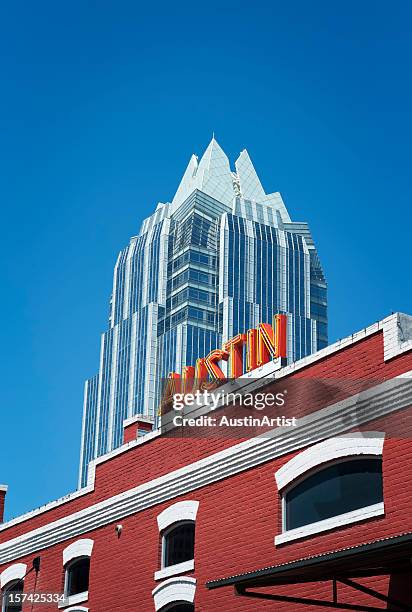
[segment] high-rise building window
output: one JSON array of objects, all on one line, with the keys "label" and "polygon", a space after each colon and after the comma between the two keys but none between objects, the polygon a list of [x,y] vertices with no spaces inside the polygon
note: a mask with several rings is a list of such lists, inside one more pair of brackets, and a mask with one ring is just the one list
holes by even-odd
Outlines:
[{"label": "high-rise building window", "polygon": [[87,485],[89,462],[121,445],[123,438],[123,419],[136,414],[154,418],[159,408],[162,381],[172,371],[181,372],[184,366],[194,366],[197,358],[204,356],[227,340],[264,322],[271,323],[274,314],[283,313],[288,315],[288,361],[296,361],[327,345],[327,284],[308,224],[292,221],[279,193],[266,193],[247,152],[242,152],[233,166],[214,138],[199,162],[193,158],[171,203],[159,204],[151,216],[144,221],[139,232],[120,253],[115,266],[110,304],[109,328],[102,334],[99,371],[86,383],[82,434],[80,486]]}]

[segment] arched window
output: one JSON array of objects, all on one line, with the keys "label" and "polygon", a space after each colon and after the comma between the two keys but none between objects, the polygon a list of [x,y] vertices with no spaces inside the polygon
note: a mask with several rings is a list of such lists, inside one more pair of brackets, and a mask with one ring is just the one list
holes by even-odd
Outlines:
[{"label": "arched window", "polygon": [[194,612],[194,603],[196,588],[196,579],[188,576],[178,576],[166,580],[159,584],[152,592],[154,600],[154,605],[156,612]]},{"label": "arched window", "polygon": [[284,493],[284,517],[286,530],[294,529],[375,504],[383,501],[382,470],[382,463],[381,458],[352,458],[329,465],[307,476]]},{"label": "arched window", "polygon": [[64,587],[65,605],[75,605],[88,600],[90,562],[94,541],[90,539],[82,539],[74,542],[68,546],[63,551],[63,562],[65,574]]},{"label": "arched window", "polygon": [[199,503],[199,501],[187,500],[185,501],[177,502],[163,510],[157,517],[158,527],[160,532],[161,542],[161,569],[155,573],[155,580],[160,580],[194,570],[195,525]]},{"label": "arched window", "polygon": [[187,521],[185,522],[181,522],[171,526],[163,535],[162,541],[163,567],[167,567],[179,564],[194,559],[195,525],[194,521]]},{"label": "arched window", "polygon": [[23,563],[15,563],[1,572],[0,577],[0,583],[2,599],[1,600],[1,608],[2,612],[20,612],[22,609],[22,605],[19,600],[19,595],[24,591],[24,579],[27,572],[27,565]]},{"label": "arched window", "polygon": [[65,590],[65,597],[71,597],[88,591],[89,585],[90,559],[89,557],[84,557],[82,558],[77,558],[70,562],[66,567]]},{"label": "arched window", "polygon": [[275,477],[282,499],[282,532],[274,537],[276,545],[302,538],[336,528],[384,515],[382,460],[384,437],[383,432],[354,432],[322,441],[300,452],[276,471]]},{"label": "arched window", "polygon": [[24,580],[19,580],[9,583],[2,593],[2,612],[21,612],[23,608],[19,597],[23,592],[24,584]]}]

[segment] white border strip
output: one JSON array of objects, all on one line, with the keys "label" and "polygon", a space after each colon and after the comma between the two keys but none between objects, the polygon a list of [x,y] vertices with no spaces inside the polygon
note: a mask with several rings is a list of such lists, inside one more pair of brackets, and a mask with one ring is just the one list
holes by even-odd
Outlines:
[{"label": "white border strip", "polygon": [[[362,330],[334,343],[317,352],[278,370],[277,362],[272,362],[263,366],[264,370],[260,375],[262,379],[273,376],[277,379],[287,376],[309,365],[360,341],[382,330],[385,353],[385,360],[391,358],[412,348],[412,341],[405,342],[399,339],[398,321],[412,321],[412,317],[401,313],[396,313]],[[24,514],[16,517],[0,525],[0,531],[30,519],[88,493],[94,491],[95,466],[109,460],[141,443],[146,443],[161,434],[158,430],[153,432],[117,448],[91,462],[89,469],[87,486]],[[260,369],[253,372],[253,377],[259,376]],[[404,374],[412,377],[412,372]]]},{"label": "white border strip", "polygon": [[402,375],[309,415],[298,420],[298,428],[279,428],[231,447],[107,499],[0,544],[0,563],[4,563],[88,532],[161,503],[236,474],[308,445],[349,431],[361,425],[411,405],[412,401],[412,385],[408,378]]},{"label": "white border strip", "polygon": [[9,583],[16,580],[21,580],[25,577],[27,569],[27,565],[23,563],[17,563],[12,565],[3,571],[0,575],[0,586],[2,590]]},{"label": "white border strip", "polygon": [[178,578],[171,578],[163,582],[154,589],[152,593],[154,600],[155,610],[158,611],[165,607],[165,606],[174,602],[183,602],[193,603],[196,589],[196,579],[191,577],[183,576]]},{"label": "white border strip", "polygon": [[154,577],[155,581],[161,580],[184,573],[194,570],[194,559],[170,566],[164,568],[155,572]]},{"label": "white border strip", "polygon": [[188,500],[184,501],[178,502],[169,506],[157,516],[157,520],[159,531],[162,531],[173,524],[182,521],[195,521],[200,503],[197,501]]},{"label": "white border strip", "polygon": [[274,540],[275,545],[278,545],[304,538],[316,534],[336,528],[344,526],[357,522],[363,521],[373,517],[384,515],[384,502],[379,503],[345,513],[300,527],[286,531],[276,536]]},{"label": "white border strip", "polygon": [[74,542],[68,546],[63,550],[63,565],[65,565],[74,559],[80,557],[91,557],[92,552],[94,543],[93,539],[81,539]]}]

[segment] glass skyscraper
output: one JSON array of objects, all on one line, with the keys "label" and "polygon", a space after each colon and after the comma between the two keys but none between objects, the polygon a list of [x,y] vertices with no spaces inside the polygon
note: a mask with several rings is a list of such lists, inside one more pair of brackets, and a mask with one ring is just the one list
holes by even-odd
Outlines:
[{"label": "glass skyscraper", "polygon": [[171,371],[180,372],[185,365],[194,365],[196,360],[238,333],[257,326],[261,322],[272,322],[273,313],[288,314],[288,361],[294,361],[325,346],[327,342],[327,291],[325,278],[307,223],[292,221],[279,193],[266,194],[246,150],[241,153],[232,169],[225,153],[213,138],[200,161],[193,155],[171,203],[159,203],[153,215],[143,221],[140,231],[120,253],[115,266],[108,330],[102,334],[98,374],[86,381],[85,391],[79,486],[87,482],[87,466],[91,460],[121,445],[124,419],[137,414],[154,417],[157,409],[159,381]]}]

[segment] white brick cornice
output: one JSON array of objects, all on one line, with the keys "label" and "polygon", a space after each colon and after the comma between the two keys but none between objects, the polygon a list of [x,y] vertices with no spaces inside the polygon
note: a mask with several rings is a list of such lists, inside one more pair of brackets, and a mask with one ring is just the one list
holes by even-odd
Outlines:
[{"label": "white brick cornice", "polygon": [[71,538],[77,537],[105,525],[195,490],[309,445],[356,429],[363,424],[412,405],[412,371],[398,377],[382,383],[361,393],[299,419],[295,428],[277,428],[260,436],[245,441],[93,505],[4,542],[0,546],[0,563],[5,563]]},{"label": "white brick cornice", "polygon": [[[402,313],[396,313],[380,321],[328,346],[323,349],[285,367],[280,367],[279,360],[266,364],[253,372],[253,380],[262,379],[257,383],[263,385],[268,383],[268,378],[280,379],[321,360],[378,332],[383,332],[384,350],[384,360],[391,359],[397,355],[412,349],[412,332],[411,325],[412,317]],[[95,474],[96,466],[105,462],[142,444],[146,444],[160,436],[161,432],[156,430],[123,445],[91,462],[89,466],[87,486],[83,488],[44,505],[39,508],[0,524],[0,532],[9,528],[85,495],[94,490]]]}]

